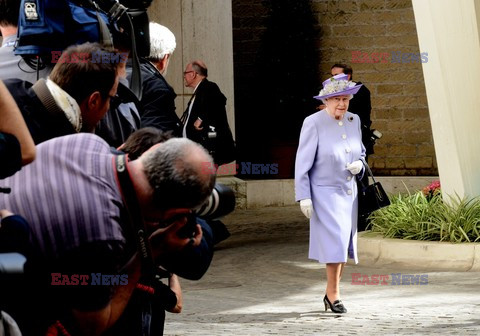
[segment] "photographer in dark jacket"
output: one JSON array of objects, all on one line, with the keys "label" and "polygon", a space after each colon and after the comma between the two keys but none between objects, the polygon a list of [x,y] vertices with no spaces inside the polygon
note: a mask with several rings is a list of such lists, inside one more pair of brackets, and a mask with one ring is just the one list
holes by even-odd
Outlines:
[{"label": "photographer in dark jacket", "polygon": [[117,147],[126,141],[130,135],[141,128],[150,126],[165,131],[171,131],[175,137],[181,137],[181,123],[176,113],[175,100],[176,94],[164,77],[167,71],[170,58],[176,46],[175,37],[169,29],[156,23],[149,22],[150,40],[150,53],[148,57],[139,57],[142,85],[142,97],[139,101],[128,87],[132,77],[132,61],[127,62],[127,77],[124,83],[119,84],[118,101],[119,105],[115,105],[107,113],[105,118],[101,120],[95,132],[112,146]]},{"label": "photographer in dark jacket", "polygon": [[166,27],[154,22],[150,22],[149,26],[150,32],[150,56],[140,59],[142,76],[143,92],[141,103],[141,127],[154,127],[164,131],[172,131],[174,136],[181,137],[181,123],[176,113],[175,100],[177,95],[164,77],[167,72],[170,59],[176,47],[175,35]]}]

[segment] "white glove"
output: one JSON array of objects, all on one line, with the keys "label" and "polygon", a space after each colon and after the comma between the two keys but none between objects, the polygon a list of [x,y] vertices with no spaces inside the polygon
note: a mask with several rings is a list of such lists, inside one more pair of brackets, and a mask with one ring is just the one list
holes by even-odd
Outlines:
[{"label": "white glove", "polygon": [[355,175],[361,172],[363,167],[363,163],[361,160],[357,160],[347,165],[346,169],[347,168],[351,173],[351,174]]},{"label": "white glove", "polygon": [[311,199],[304,199],[300,201],[300,207],[303,214],[309,219],[310,219],[312,214],[313,214],[313,205]]}]

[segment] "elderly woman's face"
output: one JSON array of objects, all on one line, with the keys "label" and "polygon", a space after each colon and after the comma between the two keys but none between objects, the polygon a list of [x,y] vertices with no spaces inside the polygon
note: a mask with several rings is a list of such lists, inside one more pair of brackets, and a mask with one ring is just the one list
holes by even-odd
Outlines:
[{"label": "elderly woman's face", "polygon": [[326,106],[327,110],[333,117],[337,119],[341,119],[348,109],[350,97],[349,95],[341,95],[343,96],[339,96],[328,98],[326,100]]}]

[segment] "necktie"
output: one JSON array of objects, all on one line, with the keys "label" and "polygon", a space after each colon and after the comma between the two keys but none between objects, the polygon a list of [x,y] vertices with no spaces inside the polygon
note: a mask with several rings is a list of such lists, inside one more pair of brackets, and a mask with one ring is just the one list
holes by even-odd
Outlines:
[{"label": "necktie", "polygon": [[190,106],[192,102],[194,97],[195,97],[195,92],[191,97],[188,103],[187,104],[186,110],[184,112],[181,118],[181,121],[184,126],[185,126],[188,119],[188,117],[190,110]]}]

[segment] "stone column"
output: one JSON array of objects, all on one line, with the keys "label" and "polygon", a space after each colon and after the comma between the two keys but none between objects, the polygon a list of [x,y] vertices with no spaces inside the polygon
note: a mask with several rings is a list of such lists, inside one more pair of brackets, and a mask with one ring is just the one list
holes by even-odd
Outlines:
[{"label": "stone column", "polygon": [[412,0],[421,52],[428,52],[428,62],[422,64],[439,173],[444,194],[472,197],[480,195],[480,46],[479,35],[480,1],[470,0]]},{"label": "stone column", "polygon": [[229,124],[233,132],[235,131],[234,118],[233,55],[232,20],[232,1],[218,0],[155,0],[148,10],[150,19],[168,27],[176,36],[177,47],[170,62],[166,79],[175,90],[178,96],[176,101],[177,115],[182,115],[190,98],[192,93],[191,89],[183,87],[183,70],[189,62],[198,59],[202,60],[207,64],[209,74],[208,79],[217,83],[227,98],[227,113]]}]

